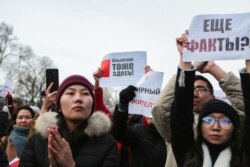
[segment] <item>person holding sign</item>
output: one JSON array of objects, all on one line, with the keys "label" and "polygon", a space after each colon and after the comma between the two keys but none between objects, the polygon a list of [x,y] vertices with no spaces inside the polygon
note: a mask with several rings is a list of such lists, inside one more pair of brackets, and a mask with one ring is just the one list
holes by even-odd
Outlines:
[{"label": "person holding sign", "polygon": [[131,167],[163,167],[165,163],[166,157],[166,145],[164,141],[160,135],[157,131],[154,125],[152,118],[147,118],[147,125],[142,125],[128,126],[127,122],[129,114],[128,113],[128,106],[129,102],[133,100],[135,96],[135,91],[138,89],[134,86],[131,85],[121,91],[119,95],[119,104],[115,108],[113,115],[113,120],[112,133],[115,138],[124,145],[130,147],[131,151]]},{"label": "person holding sign", "polygon": [[[161,135],[167,143],[168,149],[168,155],[165,167],[171,166],[172,167],[177,167],[176,162],[172,152],[171,143],[171,135],[172,133],[170,127],[170,109],[174,98],[173,97],[175,93],[175,86],[176,76],[173,76],[160,94],[152,111],[153,118],[154,118],[157,129]],[[212,75],[218,82],[220,87],[226,94],[232,105],[236,110],[240,116],[241,120],[245,119],[244,118],[244,113],[243,111],[244,107],[243,103],[242,92],[240,84],[240,80],[231,72],[226,73],[223,69],[218,66],[214,61],[207,62],[195,62],[194,66],[196,66],[197,70],[202,73],[208,73]],[[215,98],[213,93],[213,89],[212,84],[203,76],[199,75],[195,77],[194,86],[197,91],[194,91],[194,101],[195,105],[193,109],[195,117],[194,132],[196,132],[196,128],[198,121],[198,117],[201,110],[204,104],[208,101]],[[188,32],[186,31],[181,37],[177,38],[177,49],[182,57],[183,52],[183,48],[186,47],[187,39]],[[203,88],[199,88],[202,86]]]},{"label": "person holding sign", "polygon": [[112,112],[108,110],[104,103],[103,94],[103,90],[99,85],[100,80],[102,71],[101,72],[101,68],[98,68],[97,71],[96,70],[93,74],[93,77],[95,81],[94,88],[94,93],[96,98],[95,99],[95,111],[99,111],[103,112],[110,118],[112,118]]},{"label": "person holding sign", "polygon": [[221,100],[213,99],[205,103],[199,114],[197,129],[197,138],[195,138],[193,128],[194,119],[193,108],[195,106],[194,99],[194,93],[196,89],[194,85],[196,71],[190,62],[183,62],[183,58],[181,54],[180,61],[176,79],[174,100],[170,116],[171,122],[171,130],[172,134],[171,143],[174,154],[178,167],[191,166],[195,167],[206,166],[224,167],[235,166],[240,166],[240,156],[239,127],[240,125],[239,116],[236,110],[229,104]]},{"label": "person holding sign", "polygon": [[[95,81],[94,87],[95,89],[94,93],[95,95],[95,103],[96,103],[95,107],[95,111],[99,111],[103,112],[107,115],[112,119],[112,112],[108,110],[104,103],[103,94],[103,90],[101,86],[100,88],[99,81],[101,77],[102,73],[102,72],[101,68],[99,68],[93,73],[93,77]],[[118,147],[120,155],[120,167],[129,167],[130,161],[130,151],[129,147],[121,143],[117,142]],[[142,116],[140,115],[133,114],[129,114],[127,122],[127,126],[130,127],[134,126],[137,124],[142,124]],[[148,72],[150,69],[149,65],[145,67],[145,72]]]}]

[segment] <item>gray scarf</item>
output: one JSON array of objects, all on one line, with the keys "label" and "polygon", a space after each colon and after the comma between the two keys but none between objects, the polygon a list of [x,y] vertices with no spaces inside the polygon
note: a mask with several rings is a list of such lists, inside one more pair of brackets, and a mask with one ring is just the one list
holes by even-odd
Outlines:
[{"label": "gray scarf", "polygon": [[14,144],[17,154],[17,155],[19,158],[28,140],[29,130],[29,128],[19,127],[21,126],[15,125],[14,124],[13,129],[10,134],[10,136]]}]

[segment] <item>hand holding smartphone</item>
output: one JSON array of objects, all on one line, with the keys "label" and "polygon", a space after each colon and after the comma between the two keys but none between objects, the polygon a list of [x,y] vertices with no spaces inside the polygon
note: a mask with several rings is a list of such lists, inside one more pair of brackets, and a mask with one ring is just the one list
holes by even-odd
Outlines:
[{"label": "hand holding smartphone", "polygon": [[53,85],[50,92],[52,92],[57,91],[57,90],[59,86],[59,74],[58,69],[46,69],[46,91],[47,89],[52,82],[53,82]]}]

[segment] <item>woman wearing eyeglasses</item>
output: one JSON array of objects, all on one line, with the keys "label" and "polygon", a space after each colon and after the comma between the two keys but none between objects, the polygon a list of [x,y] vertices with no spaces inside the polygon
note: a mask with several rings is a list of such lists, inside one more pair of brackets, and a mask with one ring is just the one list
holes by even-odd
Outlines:
[{"label": "woman wearing eyeglasses", "polygon": [[191,62],[182,62],[182,54],[177,74],[175,89],[175,96],[171,112],[171,130],[172,134],[171,143],[178,167],[235,167],[239,167],[241,162],[239,152],[240,152],[239,141],[239,117],[235,109],[225,102],[220,100],[211,100],[205,104],[200,113],[197,131],[197,139],[194,138],[193,126],[194,118],[193,114],[194,100],[194,90],[199,91],[194,89],[195,69],[192,67]]}]

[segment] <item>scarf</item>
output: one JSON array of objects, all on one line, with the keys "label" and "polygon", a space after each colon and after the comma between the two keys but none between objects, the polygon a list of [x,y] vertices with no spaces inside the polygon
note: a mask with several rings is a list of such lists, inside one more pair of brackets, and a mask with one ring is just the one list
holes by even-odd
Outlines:
[{"label": "scarf", "polygon": [[[230,162],[232,154],[231,151],[230,147],[226,147],[219,155],[215,162],[214,167],[230,167]],[[206,144],[202,143],[203,157],[204,155],[203,166],[201,167],[212,167],[212,162],[208,148]]]},{"label": "scarf", "polygon": [[13,129],[10,134],[10,136],[13,142],[14,146],[16,150],[17,155],[19,158],[28,140],[29,130],[29,128],[19,127],[21,126],[15,125],[14,124]]}]

